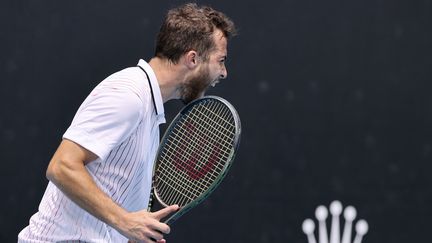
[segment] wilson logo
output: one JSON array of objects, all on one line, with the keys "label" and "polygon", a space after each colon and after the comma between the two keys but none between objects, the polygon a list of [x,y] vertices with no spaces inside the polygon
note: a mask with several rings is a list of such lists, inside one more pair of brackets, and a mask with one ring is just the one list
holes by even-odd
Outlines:
[{"label": "wilson logo", "polygon": [[[219,144],[216,144],[209,148],[209,139],[208,135],[204,135],[204,137],[197,142],[197,144],[193,145],[195,148],[191,154],[185,155],[187,152],[187,147],[188,145],[182,142],[174,157],[174,165],[178,170],[186,172],[189,177],[194,180],[199,180],[205,177],[207,174],[215,169],[217,162],[220,156],[221,148]],[[186,122],[185,137],[192,137],[196,136],[196,128],[190,122]],[[211,152],[209,156],[204,156],[207,155],[206,149],[208,150],[211,149]]]}]

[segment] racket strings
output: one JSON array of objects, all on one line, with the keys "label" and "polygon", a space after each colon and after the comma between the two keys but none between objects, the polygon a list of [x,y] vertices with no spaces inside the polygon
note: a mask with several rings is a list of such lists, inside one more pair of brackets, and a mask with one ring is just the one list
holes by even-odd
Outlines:
[{"label": "racket strings", "polygon": [[[203,142],[198,142],[198,145],[195,141],[191,146],[192,147],[199,147],[200,150],[201,148],[201,154],[197,155],[195,153],[197,152],[193,152],[193,148],[184,150],[182,154],[180,154],[180,160],[186,160],[186,159],[191,157],[192,156],[199,157],[194,159],[196,160],[203,161],[207,161],[211,159],[211,154],[214,149],[215,148],[211,148],[211,145],[213,145],[216,143],[209,143],[204,145],[201,143]],[[227,152],[223,151],[216,151],[217,153],[221,153],[226,156],[230,155]],[[201,165],[197,163],[196,165],[194,166],[198,168]],[[199,169],[195,172],[200,173]],[[197,135],[197,137],[202,137],[198,135]],[[220,172],[217,169],[216,172]],[[214,173],[210,173],[211,176]],[[168,152],[170,152],[169,149]],[[217,175],[213,176],[216,177],[216,176]],[[185,141],[180,141],[183,142]],[[172,153],[171,156],[173,155]]]},{"label": "racket strings", "polygon": [[[188,181],[182,180],[176,180],[176,178],[180,173],[177,171],[175,171],[170,168],[164,167],[160,167],[160,172],[162,172],[161,176],[160,177],[170,181],[171,182],[177,182],[179,183],[179,187],[183,187],[183,189],[188,190],[197,190],[197,188],[191,187],[191,185],[184,183]],[[217,174],[211,173],[208,174],[210,180],[198,180],[194,183],[201,185],[201,187],[197,187],[202,189],[203,190],[198,192],[200,193],[205,190],[205,188],[211,185],[211,181],[216,179],[217,178]],[[163,162],[168,163],[172,162],[170,161],[165,157],[164,159],[163,157]],[[215,168],[215,172],[217,170],[219,173],[223,170],[220,168]],[[202,176],[206,176],[203,173]],[[163,181],[168,183],[170,183],[167,181]]]},{"label": "racket strings", "polygon": [[[208,108],[204,106],[202,108],[208,112],[206,113],[197,109],[197,111],[202,117],[207,118],[209,122],[212,122],[212,125],[217,126],[222,129],[224,129],[227,133],[232,132],[235,128],[234,122],[233,121],[233,117],[227,117],[227,115],[231,115],[230,111],[226,109],[219,116],[218,112],[213,112]],[[192,115],[196,115],[193,112]],[[200,119],[202,118],[198,117],[196,117]],[[229,128],[225,127],[228,126]],[[230,122],[225,122],[228,121]]]},{"label": "racket strings", "polygon": [[[214,144],[218,144],[224,148],[224,150],[220,152],[224,153],[228,153],[226,152],[231,149],[230,146],[230,142],[233,140],[228,137],[225,137],[224,140],[220,140],[223,138],[220,133],[211,131],[209,131],[210,136],[207,135],[202,133],[198,133],[194,134],[198,138],[194,141],[190,142],[186,136],[180,131],[181,132],[175,131],[173,131],[172,138],[172,140],[178,143],[186,143],[188,142],[191,147],[190,151],[193,151],[196,146],[200,146],[196,143],[202,143],[203,140],[208,139],[207,141],[213,142],[211,143]],[[211,146],[205,146],[204,149],[211,149]],[[206,150],[204,154],[209,154],[210,151]],[[220,138],[217,142],[215,139],[215,137]],[[190,153],[185,155],[190,156]],[[207,129],[205,128],[199,128],[202,129]],[[186,153],[189,151],[185,151]]]},{"label": "racket strings", "polygon": [[[209,172],[208,174],[210,178],[210,179],[215,180],[220,172],[222,171],[222,168],[216,167],[214,171],[216,172],[214,173]],[[168,156],[176,156],[171,154],[168,154],[172,152],[166,151],[166,154],[163,155]],[[184,158],[188,158],[188,156],[181,156]],[[168,160],[164,159],[164,162],[169,162]],[[188,155],[188,153],[185,153],[185,155]],[[200,174],[203,176],[206,174]],[[164,151],[163,153],[165,153]],[[228,158],[228,155],[227,156]]]},{"label": "racket strings", "polygon": [[212,184],[205,180],[197,180],[192,184],[185,180],[174,179],[178,175],[173,175],[171,170],[161,169],[160,172],[168,175],[161,178],[161,183],[163,180],[165,187],[165,191],[162,186],[160,192],[161,195],[166,195],[164,201],[168,201],[175,200],[169,196],[174,195],[172,189],[173,186],[169,185],[175,185],[176,191],[182,193],[177,195],[182,195],[188,200],[180,203],[181,204],[186,203],[192,200],[202,193]]},{"label": "racket strings", "polygon": [[[235,132],[235,127],[232,120],[227,122],[228,118],[229,117],[224,117],[218,116],[218,118],[209,116],[201,111],[197,109],[195,114],[193,113],[188,117],[189,121],[196,121],[195,123],[199,126],[199,130],[204,132],[199,133],[198,136],[205,132],[206,134],[210,134],[212,136],[206,136],[210,139],[215,139],[215,138],[227,140],[228,144],[230,143]],[[208,112],[210,112],[209,108],[203,107]],[[221,129],[215,129],[217,128],[211,129],[216,126]],[[225,116],[228,114],[225,110]],[[212,114],[217,115],[214,111]],[[200,139],[202,138],[204,137],[200,137]]]},{"label": "racket strings", "polygon": [[[219,123],[222,123],[222,120],[218,121],[220,122],[218,123],[214,120],[211,120],[212,124],[208,124],[208,123],[204,125],[204,124],[199,123],[197,124],[203,128],[203,129],[208,130],[209,133],[213,133],[214,137],[229,139],[232,139],[232,136],[235,132],[235,127],[231,124],[224,122],[230,127],[223,126],[220,124]],[[191,115],[191,119],[193,118],[198,120],[205,121],[204,119],[198,116],[198,115],[202,114],[202,116],[205,116],[205,114],[200,111],[196,111],[200,114],[193,114]],[[213,131],[213,129],[210,129],[210,125],[211,126],[214,125],[219,126],[220,129],[224,129],[222,130],[217,130]],[[219,133],[218,134],[214,134],[215,131]],[[208,118],[207,116],[207,119],[211,119],[213,118]]]},{"label": "racket strings", "polygon": [[[202,161],[208,161],[212,153],[216,146],[220,146],[224,148],[218,151],[218,153],[225,153],[227,157],[233,146],[230,147],[230,143],[232,143],[232,139],[228,140],[227,136],[225,136],[219,131],[212,131],[208,129],[202,127],[198,127],[197,130],[200,131],[195,134],[195,141],[190,142],[190,149],[186,149],[183,154],[184,159],[188,157],[194,155],[189,153],[197,149],[198,146],[202,153],[199,155],[204,156],[199,158]],[[201,119],[194,119],[199,125],[201,121],[202,123]],[[192,113],[191,119],[196,118]],[[201,131],[208,131],[207,135]],[[184,134],[181,134],[180,137],[184,137]],[[201,166],[198,163],[196,166],[197,167]],[[215,140],[218,136],[219,140]],[[206,141],[204,146],[203,141]],[[234,133],[230,134],[234,136]]]},{"label": "racket strings", "polygon": [[192,109],[179,121],[179,125],[175,128],[167,139],[165,146],[160,154],[160,163],[156,172],[160,176],[155,182],[155,187],[159,197],[162,201],[169,205],[174,203],[183,206],[194,200],[207,190],[223,171],[226,163],[232,154],[235,131],[234,119],[230,111],[225,105],[214,102],[197,105]]},{"label": "racket strings", "polygon": [[[189,190],[195,191],[199,194],[203,192],[205,188],[211,185],[212,184],[207,181],[203,180],[195,182],[197,183],[195,184],[200,184],[200,187],[194,187],[186,183],[183,183],[187,181],[181,180],[176,180],[175,178],[181,177],[183,173],[181,171],[177,170],[173,170],[170,168],[165,167],[161,166],[159,171],[161,172],[160,176],[161,180],[168,184],[173,183],[180,183],[176,186],[180,187],[186,191]],[[162,162],[167,163],[171,163],[171,161],[166,158],[171,158],[177,155],[172,152],[173,151],[168,150],[163,152],[161,153],[165,153],[163,155]],[[217,175],[211,174],[209,172],[210,179],[213,180],[217,178]],[[218,171],[219,173],[222,169],[216,168],[214,169]],[[202,190],[198,191],[197,190],[196,188],[202,188]]]},{"label": "racket strings", "polygon": [[[198,125],[197,130],[199,131],[193,135],[197,137],[193,141],[189,141],[189,145],[191,149],[185,151],[185,156],[190,156],[189,150],[193,151],[196,146],[200,146],[200,148],[205,150],[203,154],[205,156],[210,156],[211,151],[209,150],[214,148],[214,145],[217,144],[223,147],[222,153],[226,153],[228,157],[230,149],[233,148],[229,146],[232,142],[232,136],[234,135],[234,131],[232,130],[230,136],[226,135],[219,130],[213,131],[207,127],[203,125],[204,120],[192,113],[184,122],[192,123],[195,119],[194,123]],[[186,135],[190,135],[184,133],[181,131],[173,131],[173,140],[180,143],[185,143],[189,139]],[[205,140],[210,142],[209,146],[201,146],[198,144]],[[230,124],[233,130],[235,127]],[[217,124],[209,124],[213,126]],[[206,134],[202,131],[208,132]],[[216,137],[219,140],[215,140]]]},{"label": "racket strings", "polygon": [[[176,202],[176,204],[183,205],[188,202],[195,199],[197,195],[201,195],[204,191],[206,191],[202,189],[211,185],[203,185],[200,187],[193,186],[187,183],[183,180],[172,180],[173,177],[168,176],[160,179],[166,182],[159,192],[160,196],[165,196],[164,201],[167,202]],[[161,169],[161,172],[165,172],[169,173],[169,171]],[[178,198],[183,196],[183,200],[181,202]],[[174,193],[174,191],[177,192],[178,193]]]}]

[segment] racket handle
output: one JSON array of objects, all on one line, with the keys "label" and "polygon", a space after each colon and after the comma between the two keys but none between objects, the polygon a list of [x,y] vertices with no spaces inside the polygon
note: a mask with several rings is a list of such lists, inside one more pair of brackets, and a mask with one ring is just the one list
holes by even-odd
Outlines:
[{"label": "racket handle", "polygon": [[[146,210],[150,212],[153,206],[154,202],[154,189],[152,186],[150,193],[150,195],[147,209],[149,210]],[[154,177],[153,175],[152,184],[154,183]]]},{"label": "racket handle", "polygon": [[151,196],[149,200],[148,207],[147,209],[149,210],[146,210],[150,212],[152,207],[153,207],[153,201],[154,203],[153,196]]}]

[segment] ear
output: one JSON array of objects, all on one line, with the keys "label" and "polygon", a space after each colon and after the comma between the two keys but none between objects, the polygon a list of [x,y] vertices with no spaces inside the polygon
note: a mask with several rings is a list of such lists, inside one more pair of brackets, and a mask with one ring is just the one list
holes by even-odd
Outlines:
[{"label": "ear", "polygon": [[197,66],[198,66],[198,55],[196,51],[192,50],[190,51],[188,51],[185,55],[185,63],[188,68],[193,69]]}]

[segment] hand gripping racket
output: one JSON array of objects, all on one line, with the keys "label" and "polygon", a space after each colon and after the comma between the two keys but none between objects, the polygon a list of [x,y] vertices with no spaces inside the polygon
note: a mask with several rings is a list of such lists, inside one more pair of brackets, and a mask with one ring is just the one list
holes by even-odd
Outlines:
[{"label": "hand gripping racket", "polygon": [[233,160],[240,141],[241,128],[239,116],[234,108],[228,101],[216,96],[206,96],[192,102],[182,109],[166,130],[161,142],[156,158],[153,174],[152,195],[150,199],[148,211],[152,209],[154,198],[164,207],[176,204],[180,206],[179,210],[168,218],[164,223],[171,224],[181,216],[207,198],[223,179]]}]

